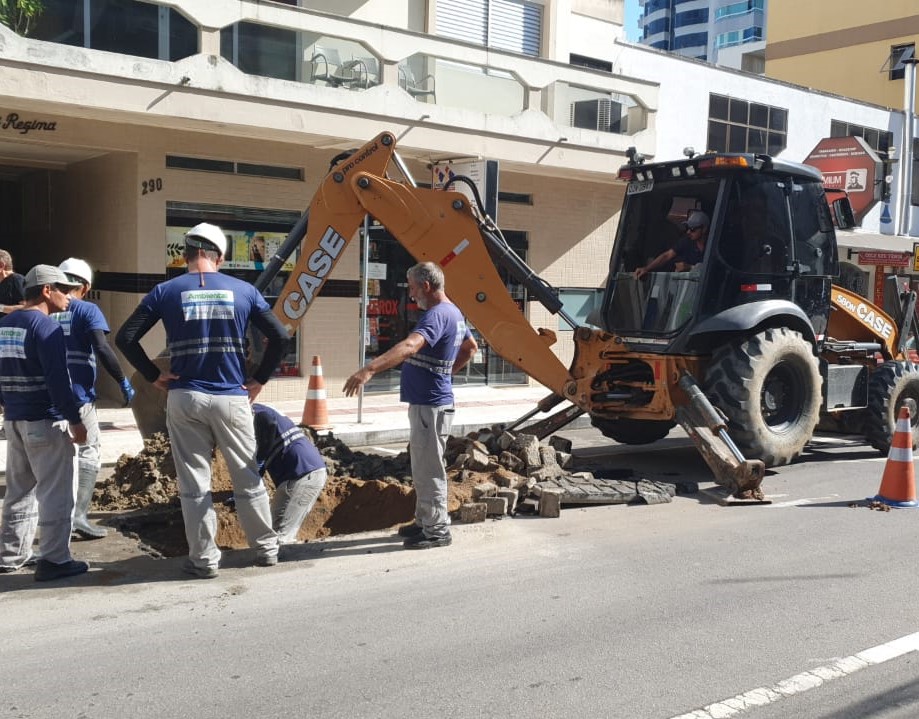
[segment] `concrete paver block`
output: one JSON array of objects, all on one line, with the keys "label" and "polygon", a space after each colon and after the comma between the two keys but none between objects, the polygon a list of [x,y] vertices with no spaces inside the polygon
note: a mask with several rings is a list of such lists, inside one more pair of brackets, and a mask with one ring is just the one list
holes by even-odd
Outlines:
[{"label": "concrete paver block", "polygon": [[484,522],[487,516],[487,505],[483,502],[474,502],[461,505],[460,510],[460,521],[463,523],[469,523]]}]

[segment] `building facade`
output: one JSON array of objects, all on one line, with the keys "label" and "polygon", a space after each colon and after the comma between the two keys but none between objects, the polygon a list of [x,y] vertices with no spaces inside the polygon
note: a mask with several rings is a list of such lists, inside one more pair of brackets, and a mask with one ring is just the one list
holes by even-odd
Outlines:
[{"label": "building facade", "polygon": [[[723,68],[622,41],[622,0],[368,0],[358,3],[183,0],[46,0],[46,13],[24,36],[0,26],[0,196],[6,221],[1,246],[12,252],[19,270],[71,256],[85,257],[98,271],[94,299],[117,328],[154,284],[183,269],[177,255],[184,230],[204,219],[222,226],[231,239],[225,270],[252,282],[308,205],[334,157],[388,130],[396,135],[400,155],[418,184],[432,183],[442,163],[496,161],[499,168],[496,219],[511,247],[560,292],[570,313],[583,320],[604,278],[626,187],[615,179],[630,147],[649,158],[679,157],[685,148],[767,152],[802,161],[836,121],[850,127],[898,130],[903,117],[885,108]],[[266,387],[266,400],[304,398],[312,355],[321,355],[329,394],[335,396],[362,356],[382,352],[405,335],[416,316],[403,277],[412,259],[384,228],[371,226],[366,242],[350,241],[333,276],[302,322],[278,378]],[[534,325],[557,332],[556,352],[567,365],[573,352],[572,332],[507,277],[507,286]],[[529,382],[520,371],[489,352],[486,344],[460,382],[499,384]],[[863,229],[880,237],[883,212],[879,202],[863,220]],[[143,342],[152,356],[164,348],[164,337],[154,331]],[[369,391],[391,391],[399,377],[387,373]]]},{"label": "building facade", "polygon": [[767,4],[767,0],[639,0],[642,13],[639,22],[642,32],[641,44],[680,55],[754,73],[763,71]]},{"label": "building facade", "polygon": [[[0,95],[3,99],[0,196],[8,218],[1,246],[11,251],[19,268],[81,255],[97,268],[96,299],[115,328],[155,283],[181,269],[177,255],[183,231],[203,219],[220,224],[231,237],[226,269],[252,282],[277,244],[304,211],[334,156],[389,129],[397,136],[401,158],[419,183],[432,182],[432,163],[490,159],[500,164],[499,220],[511,245],[545,278],[574,292],[603,282],[603,264],[593,258],[608,254],[624,189],[614,179],[630,145],[653,151],[657,90],[653,83],[568,63],[573,50],[593,57],[593,47],[622,34],[622,2],[589,0],[376,0],[343,6],[336,2],[264,2],[48,0],[43,15],[24,37],[0,26]],[[352,241],[324,293],[306,317],[277,380],[267,388],[268,398],[305,396],[311,356],[321,355],[330,393],[334,394],[359,362],[360,243]],[[386,273],[371,280],[367,353],[380,352],[402,337],[413,318],[403,275],[412,258],[382,229],[373,229],[369,260]],[[474,382],[525,382],[529,379],[483,349],[466,378]],[[520,296],[534,324],[556,328],[557,319]],[[163,348],[163,337],[153,334],[145,344],[153,355]],[[570,334],[560,334],[559,352],[570,352]]]}]

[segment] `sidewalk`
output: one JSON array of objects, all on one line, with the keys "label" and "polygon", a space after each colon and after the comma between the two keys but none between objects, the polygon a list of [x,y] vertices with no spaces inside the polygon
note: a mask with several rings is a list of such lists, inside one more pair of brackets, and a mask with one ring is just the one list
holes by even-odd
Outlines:
[{"label": "sidewalk", "polygon": [[[364,396],[359,418],[357,398],[336,398],[327,400],[331,432],[350,447],[356,447],[407,442],[409,436],[407,406],[399,401],[398,394]],[[454,390],[456,401],[456,420],[451,434],[458,436],[493,424],[513,422],[534,409],[537,402],[551,393],[537,384],[533,387],[525,386],[493,387],[458,387]],[[123,453],[137,454],[144,446],[130,409],[99,406],[97,410],[102,431],[102,466],[112,466]],[[302,417],[303,401],[270,402],[278,410],[298,423]],[[7,442],[3,439],[0,443],[0,471],[5,472]],[[582,415],[567,427],[589,427],[589,419]],[[538,414],[527,421],[532,422],[544,418],[546,414]]]}]

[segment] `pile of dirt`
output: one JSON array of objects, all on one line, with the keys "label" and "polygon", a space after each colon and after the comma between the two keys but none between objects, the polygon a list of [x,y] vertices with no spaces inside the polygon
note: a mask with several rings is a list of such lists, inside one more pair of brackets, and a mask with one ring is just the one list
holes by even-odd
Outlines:
[{"label": "pile of dirt", "polygon": [[[412,520],[415,500],[407,451],[390,458],[354,451],[331,434],[312,438],[326,461],[330,479],[297,536],[302,540],[388,528]],[[95,488],[93,510],[115,514],[105,522],[136,538],[151,553],[166,556],[178,556],[188,553],[169,438],[157,433],[145,441],[143,450],[135,456],[122,455],[109,479]],[[522,499],[539,480],[560,475],[570,455],[554,447],[542,446],[535,437],[504,432],[492,427],[462,438],[449,437],[445,457],[448,464],[448,511],[455,516],[462,505],[481,494],[480,486],[517,489]],[[232,505],[232,485],[224,458],[215,451],[212,463],[212,495],[218,523],[217,543],[220,547],[236,549],[248,546]],[[271,496],[274,486],[269,477],[265,481]]]}]

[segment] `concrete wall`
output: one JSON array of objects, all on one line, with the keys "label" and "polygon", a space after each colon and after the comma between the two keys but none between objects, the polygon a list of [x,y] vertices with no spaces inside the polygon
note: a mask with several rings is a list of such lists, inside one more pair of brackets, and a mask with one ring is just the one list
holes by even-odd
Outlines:
[{"label": "concrete wall", "polygon": [[914,43],[919,39],[919,7],[914,0],[888,0],[868,4],[861,0],[836,0],[829,4],[791,0],[769,0],[766,58],[766,75],[775,78],[894,108],[902,108],[904,95],[903,80],[890,80],[886,72],[891,46]]}]

